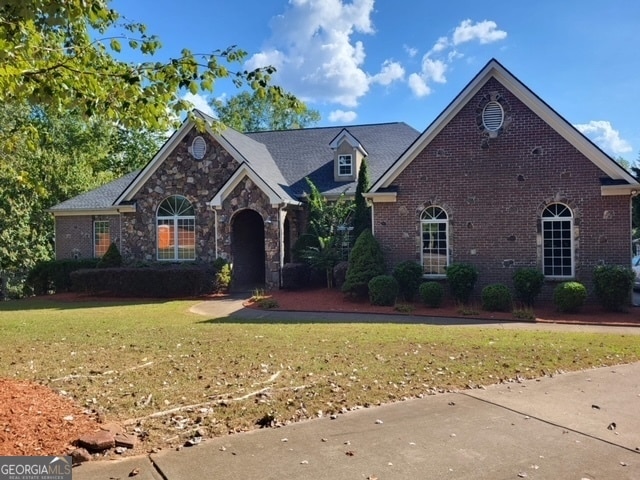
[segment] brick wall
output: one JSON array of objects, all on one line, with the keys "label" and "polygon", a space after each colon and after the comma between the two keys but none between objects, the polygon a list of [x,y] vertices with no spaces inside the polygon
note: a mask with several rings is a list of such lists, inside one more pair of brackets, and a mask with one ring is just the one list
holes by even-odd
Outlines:
[{"label": "brick wall", "polygon": [[[449,245],[452,262],[471,263],[479,269],[478,293],[485,284],[500,282],[510,285],[514,269],[521,266],[541,268],[540,215],[545,206],[556,201],[570,205],[574,214],[576,278],[591,287],[592,268],[600,263],[628,265],[630,257],[630,196],[601,196],[600,178],[607,176],[517,99],[495,79],[491,79],[481,90],[392,183],[398,190],[397,203],[379,203],[375,205],[375,232],[385,252],[389,269],[402,260],[420,260],[420,213],[427,205],[438,205],[446,210],[449,220]],[[497,92],[503,97],[507,119],[505,128],[498,137],[489,139],[477,120],[483,103],[491,92]],[[547,286],[547,294],[554,285]]]},{"label": "brick wall", "polygon": [[94,216],[89,215],[85,216],[59,216],[55,218],[55,224],[56,250],[55,255],[57,259],[90,258],[94,258],[94,234],[93,227],[94,221],[109,221],[109,225],[111,241],[119,245],[120,237],[120,229],[119,217],[115,215],[108,216],[104,215],[98,215]]}]

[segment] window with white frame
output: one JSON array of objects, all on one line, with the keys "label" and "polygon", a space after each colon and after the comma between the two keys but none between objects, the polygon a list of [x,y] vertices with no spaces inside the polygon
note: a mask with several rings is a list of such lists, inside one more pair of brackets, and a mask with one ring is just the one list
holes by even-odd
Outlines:
[{"label": "window with white frame", "polygon": [[157,215],[157,256],[158,260],[195,260],[195,212],[191,203],[183,196],[176,195],[169,197],[162,202],[158,208]]},{"label": "window with white frame", "polygon": [[449,263],[448,246],[448,218],[446,212],[441,207],[435,206],[431,206],[424,209],[420,216],[422,241],[421,255],[424,275],[433,276],[444,276]]},{"label": "window with white frame", "polygon": [[109,247],[111,242],[110,233],[110,226],[109,221],[94,221],[93,227],[94,235],[94,257],[99,258],[103,256],[106,252]]},{"label": "window with white frame", "polygon": [[574,251],[573,228],[573,213],[569,207],[560,203],[554,203],[547,206],[542,214],[543,258],[543,272],[545,276],[559,278],[569,278],[574,276]]},{"label": "window with white frame", "polygon": [[353,176],[353,164],[352,155],[348,154],[349,155],[338,155],[338,172],[339,176]]}]

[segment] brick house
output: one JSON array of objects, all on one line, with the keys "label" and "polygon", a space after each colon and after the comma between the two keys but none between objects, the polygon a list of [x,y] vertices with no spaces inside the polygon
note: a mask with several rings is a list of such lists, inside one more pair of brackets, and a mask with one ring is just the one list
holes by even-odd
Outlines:
[{"label": "brick house", "polygon": [[540,268],[551,281],[576,279],[590,285],[591,270],[598,264],[628,265],[631,253],[631,198],[640,188],[638,181],[560,116],[494,59],[489,62],[422,134],[403,123],[333,127],[242,134],[231,129],[198,131],[193,122],[186,120],[143,169],[53,207],[56,229],[56,258],[100,256],[114,240],[125,259],[167,262],[194,261],[209,262],[220,256],[233,262],[234,280],[239,285],[262,284],[278,286],[282,266],[290,260],[290,249],[305,225],[305,177],[309,177],[328,199],[355,192],[358,168],[366,156],[373,186],[365,196],[372,206],[373,229],[384,250],[389,268],[403,260],[415,260],[423,265],[425,278],[443,278],[445,267],[454,262],[472,263],[480,270],[479,286],[495,282],[510,284],[514,268],[523,266]]}]

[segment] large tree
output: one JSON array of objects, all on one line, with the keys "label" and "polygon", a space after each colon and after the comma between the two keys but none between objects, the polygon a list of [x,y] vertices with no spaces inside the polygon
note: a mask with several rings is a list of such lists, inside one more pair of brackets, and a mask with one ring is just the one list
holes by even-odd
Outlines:
[{"label": "large tree", "polygon": [[138,145],[145,145],[154,153],[159,146],[160,137],[148,131],[129,133],[109,120],[95,116],[90,120],[75,112],[60,113],[19,104],[0,104],[0,279],[6,281],[8,276],[23,273],[39,261],[50,259],[53,254],[53,220],[48,210],[51,206],[85,191],[96,187],[146,163],[150,153],[141,149]]},{"label": "large tree", "polygon": [[219,120],[224,124],[241,132],[250,132],[274,130],[300,129],[317,124],[320,120],[320,115],[318,111],[308,108],[304,103],[299,101],[291,94],[287,92],[276,92],[270,91],[264,92],[256,91],[250,92],[244,91],[239,94],[224,100],[212,100],[211,105]]},{"label": "large tree", "polygon": [[[184,49],[179,56],[161,62],[153,58],[162,46],[157,36],[148,33],[144,24],[126,21],[110,5],[110,0],[6,0],[0,3],[0,102],[19,103],[23,101],[61,110],[74,110],[88,117],[96,113],[126,126],[159,129],[166,129],[169,122],[182,112],[190,110],[193,105],[180,97],[183,91],[212,91],[217,79],[230,79],[237,86],[247,85],[262,95],[266,93],[277,96],[280,89],[270,86],[270,77],[274,69],[269,67],[248,71],[238,68],[247,54],[235,46],[203,54]],[[149,59],[139,63],[119,59],[118,55],[125,47]]]}]

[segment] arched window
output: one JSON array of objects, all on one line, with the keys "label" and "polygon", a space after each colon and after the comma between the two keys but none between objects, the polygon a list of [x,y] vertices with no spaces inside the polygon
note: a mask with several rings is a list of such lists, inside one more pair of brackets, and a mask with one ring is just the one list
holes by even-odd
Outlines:
[{"label": "arched window", "polygon": [[448,246],[448,218],[446,213],[441,207],[431,206],[424,209],[420,218],[421,224],[422,246],[421,252],[423,269],[425,275],[436,276],[445,276],[445,270],[449,263]]},{"label": "arched window", "polygon": [[194,209],[190,202],[183,196],[176,195],[167,198],[159,205],[157,213],[157,256],[158,260],[195,260],[195,214]]},{"label": "arched window", "polygon": [[542,214],[543,258],[543,272],[545,276],[559,278],[570,278],[574,276],[574,250],[573,227],[573,213],[569,207],[560,203],[554,203],[547,206]]}]

